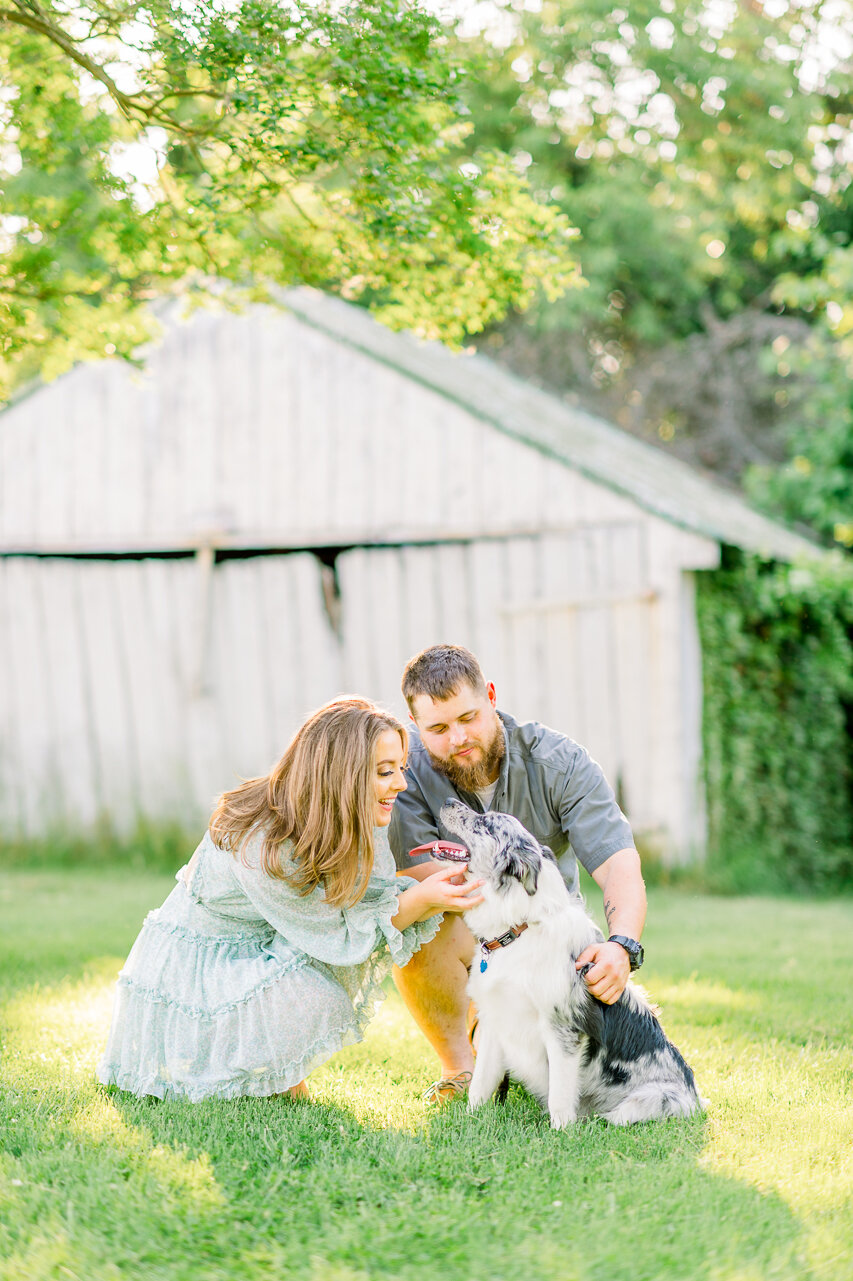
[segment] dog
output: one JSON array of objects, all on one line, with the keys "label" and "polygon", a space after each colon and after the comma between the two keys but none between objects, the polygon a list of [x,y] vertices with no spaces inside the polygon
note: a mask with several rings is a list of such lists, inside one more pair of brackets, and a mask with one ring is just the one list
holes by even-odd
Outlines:
[{"label": "dog", "polygon": [[[454,798],[441,807],[440,821],[469,851],[466,879],[482,879],[482,903],[465,911],[465,920],[482,945],[470,969],[469,994],[479,1013],[478,1051],[468,1098],[471,1111],[488,1101],[502,1084],[505,1095],[507,1074],[522,1083],[548,1111],[553,1128],[559,1129],[595,1113],[616,1125],[691,1115],[705,1107],[688,1064],[666,1036],[643,991],[630,982],[616,1003],[607,1006],[592,996],[574,962],[584,949],[604,937],[585,909],[581,898],[570,893],[552,856],[513,816],[494,812],[480,814]],[[441,861],[462,862],[464,854]]]}]

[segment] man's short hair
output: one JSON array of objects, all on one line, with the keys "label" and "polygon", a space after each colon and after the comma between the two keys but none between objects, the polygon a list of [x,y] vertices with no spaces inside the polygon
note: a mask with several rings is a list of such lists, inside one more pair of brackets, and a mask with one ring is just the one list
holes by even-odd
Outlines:
[{"label": "man's short hair", "polygon": [[449,644],[441,644],[427,647],[408,662],[403,674],[402,691],[411,713],[415,697],[424,694],[435,700],[444,701],[457,693],[463,684],[468,684],[479,694],[486,694],[486,683],[478,660],[466,647]]}]

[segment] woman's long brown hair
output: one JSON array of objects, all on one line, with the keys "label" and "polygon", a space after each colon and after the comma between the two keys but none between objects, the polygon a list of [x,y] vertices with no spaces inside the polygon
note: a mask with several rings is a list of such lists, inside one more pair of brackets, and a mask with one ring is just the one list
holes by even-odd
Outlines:
[{"label": "woman's long brown hair", "polygon": [[[266,874],[284,880],[306,896],[319,884],[324,885],[326,901],[333,906],[350,906],[363,896],[373,867],[373,840],[377,741],[383,732],[393,729],[399,736],[405,754],[408,739],[402,723],[367,699],[353,697],[336,699],[317,710],[300,728],[269,775],[247,780],[221,797],[210,821],[210,834],[217,845],[238,854],[248,835],[256,828],[264,832],[261,861]],[[286,868],[282,856],[282,845],[293,842]]]}]

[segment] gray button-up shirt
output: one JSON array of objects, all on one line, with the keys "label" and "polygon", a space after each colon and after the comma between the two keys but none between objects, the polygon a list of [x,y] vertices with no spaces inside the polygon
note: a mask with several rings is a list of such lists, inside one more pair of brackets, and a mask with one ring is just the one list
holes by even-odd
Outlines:
[{"label": "gray button-up shirt", "polygon": [[[577,859],[591,873],[616,851],[634,846],[631,828],[598,764],[580,744],[537,722],[518,723],[511,717],[499,711],[506,735],[506,749],[491,809],[514,815],[539,841],[552,849],[569,888],[578,888]],[[484,806],[476,795],[454,787],[447,777],[434,768],[416,730],[412,728],[406,776],[409,787],[395,801],[389,835],[398,868],[405,870],[426,857],[408,858],[408,850],[436,839],[457,839],[439,824],[438,811],[449,797],[457,797],[481,813]]]}]

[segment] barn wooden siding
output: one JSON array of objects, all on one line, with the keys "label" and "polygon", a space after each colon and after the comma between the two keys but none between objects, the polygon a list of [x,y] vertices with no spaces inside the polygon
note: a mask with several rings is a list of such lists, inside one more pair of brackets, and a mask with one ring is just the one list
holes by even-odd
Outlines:
[{"label": "barn wooden siding", "polygon": [[65,824],[86,827],[104,812],[126,827],[140,814],[201,820],[219,790],[270,765],[307,711],[342,690],[374,696],[403,714],[398,679],[405,660],[424,645],[444,639],[471,645],[498,686],[499,703],[518,716],[540,718],[588,745],[620,792],[636,830],[656,839],[671,857],[685,857],[702,839],[702,798],[697,785],[701,681],[691,573],[718,562],[718,544],[659,517],[538,449],[513,439],[427,386],[284,313],[258,307],[240,316],[203,312],[171,330],[140,376],[116,361],[79,369],[8,410],[0,422],[0,819],[6,831],[40,834]]}]

